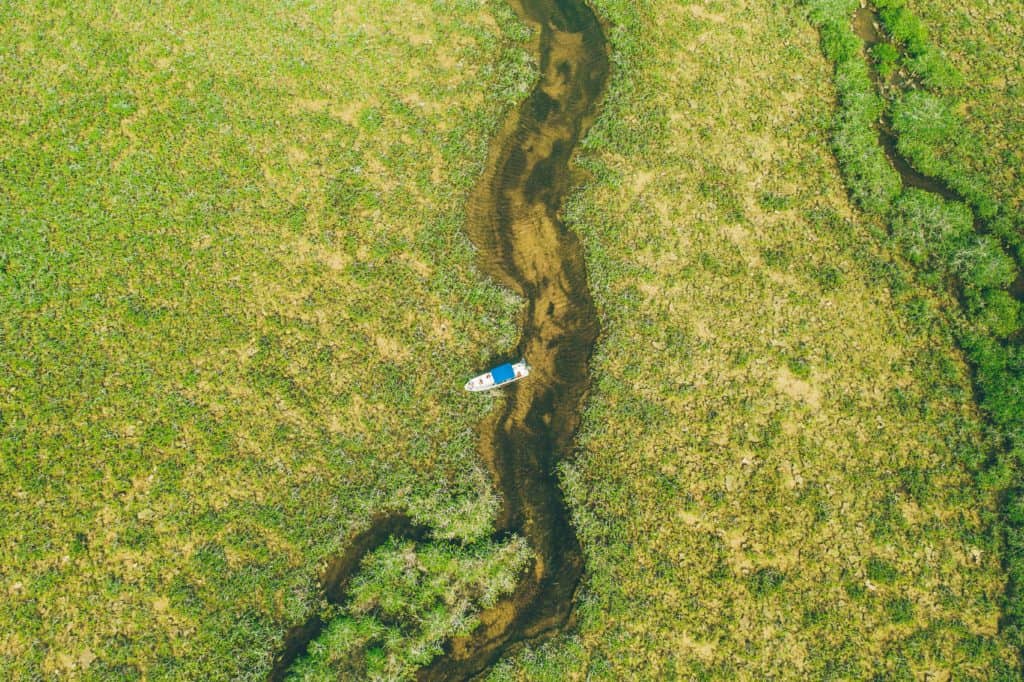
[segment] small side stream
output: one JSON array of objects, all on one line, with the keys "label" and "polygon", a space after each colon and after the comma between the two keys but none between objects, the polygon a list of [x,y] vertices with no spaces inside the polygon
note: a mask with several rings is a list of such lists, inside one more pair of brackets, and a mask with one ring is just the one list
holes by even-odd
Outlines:
[{"label": "small side stream", "polygon": [[[963,198],[941,180],[927,176],[914,169],[907,159],[900,154],[897,147],[897,138],[890,121],[887,117],[877,125],[880,145],[894,170],[899,174],[904,187],[916,188],[936,194],[947,200],[964,202]],[[854,15],[853,24],[854,31],[863,42],[866,50],[887,41],[880,29],[880,19],[872,6],[861,6]],[[871,59],[868,55],[869,71],[877,93],[883,97],[881,77],[871,63]]]},{"label": "small side stream", "polygon": [[[972,213],[975,232],[986,233],[985,222],[967,199],[941,179],[925,175],[914,168],[907,158],[900,153],[897,146],[898,140],[888,113],[877,125],[879,143],[892,167],[900,177],[904,188],[916,188],[935,194],[948,201],[959,202],[968,207]],[[881,29],[881,22],[876,9],[870,4],[862,4],[855,13],[852,22],[853,30],[863,42],[866,51],[881,43],[888,41]],[[1016,279],[1009,288],[1009,292],[1017,301],[1024,301],[1024,269],[1021,269]],[[869,71],[877,93],[885,98],[882,80],[871,62],[871,55],[864,55],[868,61]],[[909,82],[897,81],[897,87],[904,89],[908,88]]]}]

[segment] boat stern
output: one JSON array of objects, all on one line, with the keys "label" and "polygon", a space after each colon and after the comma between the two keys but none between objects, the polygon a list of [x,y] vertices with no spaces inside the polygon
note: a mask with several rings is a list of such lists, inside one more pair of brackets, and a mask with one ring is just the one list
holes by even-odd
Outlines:
[{"label": "boat stern", "polygon": [[489,372],[473,378],[466,382],[465,386],[465,390],[471,392],[477,392],[489,390],[495,386],[495,382],[493,380],[490,372]]}]

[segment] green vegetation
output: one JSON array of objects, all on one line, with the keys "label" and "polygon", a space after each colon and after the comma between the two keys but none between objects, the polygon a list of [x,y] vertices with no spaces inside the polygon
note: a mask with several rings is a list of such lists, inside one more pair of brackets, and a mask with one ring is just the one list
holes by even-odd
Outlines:
[{"label": "green vegetation", "polygon": [[[990,423],[986,462],[974,470],[982,488],[1005,503],[1001,519],[993,524],[1001,529],[1004,545],[1000,551],[1009,576],[1003,607],[1003,632],[1019,647],[1024,649],[1024,595],[1020,594],[1024,571],[1024,528],[1014,513],[1021,492],[1024,449],[1024,356],[1021,305],[1009,291],[1021,274],[1020,264],[1024,258],[1024,222],[1011,203],[1002,203],[990,180],[972,168],[969,159],[982,142],[970,134],[957,112],[957,90],[964,82],[931,42],[924,24],[899,0],[881,0],[877,4],[884,31],[910,80],[897,82],[874,50],[881,98],[865,72],[864,52],[834,48],[839,43],[851,47],[858,42],[850,22],[857,2],[809,2],[812,20],[821,28],[823,50],[834,63],[836,81],[841,93],[833,144],[851,194],[866,212],[890,227],[890,243],[918,268],[921,281],[940,291],[949,290],[959,298],[960,309],[947,308],[944,317],[953,328],[971,366],[980,404]],[[860,155],[885,156],[877,144],[872,152],[870,140],[876,120],[858,117],[858,145],[855,152],[846,147],[852,136],[840,131],[849,119],[845,111],[865,97],[882,104],[897,137],[897,149],[919,172],[942,181],[964,201],[943,198],[934,193],[907,188],[883,202],[862,201],[864,194],[872,195],[876,183],[847,159]]]},{"label": "green vegetation", "polygon": [[[303,1],[281,5],[243,3],[7,3],[0,7],[0,194],[0,594],[0,676],[4,679],[263,679],[286,630],[317,609],[319,567],[378,509],[403,507],[443,536],[472,542],[486,536],[496,501],[476,458],[473,428],[490,406],[461,392],[467,369],[515,343],[514,299],[478,276],[462,227],[465,195],[480,172],[495,125],[528,89],[533,71],[519,46],[525,34],[505,2],[359,0],[340,4]],[[519,558],[510,549],[479,545],[463,557],[453,549],[442,558],[460,566],[507,557],[502,569],[461,578],[475,585],[503,584]]]},{"label": "green vegetation", "polygon": [[[834,64],[839,107],[834,126],[833,147],[854,199],[866,212],[885,217],[901,187],[895,170],[889,165],[877,140],[876,123],[881,117],[889,120],[898,138],[898,149],[921,173],[940,180],[965,199],[986,223],[986,229],[1005,242],[1020,262],[1024,247],[1024,218],[1011,203],[1002,203],[987,178],[964,163],[982,143],[967,133],[958,111],[963,82],[956,70],[930,42],[923,24],[904,7],[902,0],[886,0],[876,3],[889,39],[870,48],[870,60],[865,59],[862,43],[851,28],[851,18],[859,2],[808,2],[811,17],[821,33],[822,50]],[[869,60],[879,83],[874,86]]]},{"label": "green vegetation", "polygon": [[1016,211],[1019,219],[1024,206],[1024,118],[1020,114],[1020,99],[1024,94],[1024,36],[1020,17],[1024,16],[1024,2],[1016,0],[991,3],[975,0],[959,3],[937,3],[909,0],[907,6],[926,28],[930,44],[946,58],[960,76],[957,83],[947,93],[959,102],[953,109],[962,115],[962,139],[945,140],[955,171],[965,175],[970,174],[985,178],[985,189],[995,201]]},{"label": "green vegetation", "polygon": [[[998,632],[999,600],[1004,587],[999,535],[991,532],[996,496],[971,475],[990,455],[986,434],[972,402],[971,380],[941,311],[955,304],[944,289],[931,290],[877,242],[878,226],[850,210],[844,179],[856,203],[884,211],[904,193],[880,146],[874,123],[885,111],[843,5],[842,20],[820,34],[786,3],[646,3],[606,0],[595,3],[610,21],[616,68],[604,112],[586,142],[582,162],[593,178],[566,212],[583,237],[604,327],[577,461],[562,471],[589,564],[578,633],[504,663],[491,680],[746,679],[910,679],[930,674],[961,679],[1014,679],[1017,653]],[[837,77],[820,55],[819,40],[850,61]],[[829,146],[838,149],[844,178],[836,174]]]},{"label": "green vegetation", "polygon": [[454,547],[427,543],[418,551],[414,542],[389,543],[367,557],[353,587],[351,614],[332,617],[324,634],[310,645],[309,654],[297,662],[288,679],[306,682],[338,680],[339,671],[356,679],[391,680],[407,677],[441,653],[440,643],[454,635],[468,633],[478,624],[471,614],[493,605],[501,594],[511,592],[515,586],[518,573],[524,567],[529,553],[524,541],[516,540],[496,551],[477,552],[473,557]]},{"label": "green vegetation", "polygon": [[[497,501],[476,457],[474,428],[494,403],[460,391],[468,369],[515,345],[515,298],[479,276],[463,229],[464,205],[500,119],[528,93],[535,69],[523,48],[530,36],[503,0],[355,0],[345,3],[30,3],[19,0],[0,7],[0,511],[0,678],[93,680],[264,679],[287,628],[319,613],[328,626],[292,671],[292,680],[405,679],[514,585],[530,554],[521,538],[489,538]],[[593,0],[608,25],[614,69],[602,115],[582,146],[583,185],[565,207],[566,222],[582,236],[603,330],[575,460],[559,471],[588,562],[573,633],[499,663],[490,680],[742,679],[1017,679],[1024,640],[1024,312],[1014,290],[1024,255],[1020,0],[952,7],[915,0],[877,2],[885,40],[867,50],[850,25],[857,0],[704,2]],[[435,534],[428,544],[394,539],[366,557],[345,606],[321,604],[316,580],[325,563],[376,511],[402,508]],[[879,138],[880,124],[905,159],[950,196],[905,186]]]},{"label": "green vegetation", "polygon": [[893,127],[899,137],[899,150],[922,173],[942,180],[969,204],[984,224],[986,230],[1000,239],[1019,264],[1024,261],[1024,214],[999,202],[987,178],[968,169],[963,164],[965,148],[978,143],[964,128],[963,121],[953,113],[956,107],[955,102],[928,92],[912,91],[901,95],[891,103]]}]

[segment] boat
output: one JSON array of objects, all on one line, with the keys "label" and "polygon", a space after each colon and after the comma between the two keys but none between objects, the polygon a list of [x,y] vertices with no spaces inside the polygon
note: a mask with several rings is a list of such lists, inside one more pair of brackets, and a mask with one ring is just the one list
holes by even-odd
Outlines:
[{"label": "boat", "polygon": [[472,392],[477,392],[491,390],[515,382],[530,375],[530,366],[522,359],[515,363],[508,363],[500,365],[481,375],[474,377],[465,384],[465,390]]}]

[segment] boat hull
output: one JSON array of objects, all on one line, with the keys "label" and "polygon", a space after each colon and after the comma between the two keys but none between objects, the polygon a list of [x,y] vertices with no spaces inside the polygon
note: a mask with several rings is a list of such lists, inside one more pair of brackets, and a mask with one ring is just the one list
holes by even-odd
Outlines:
[{"label": "boat hull", "polygon": [[520,380],[530,375],[530,369],[526,362],[522,360],[511,365],[512,376],[504,380],[496,381],[494,375],[495,370],[490,371],[477,376],[470,380],[465,384],[465,390],[471,392],[482,392],[491,390],[502,387]]}]

